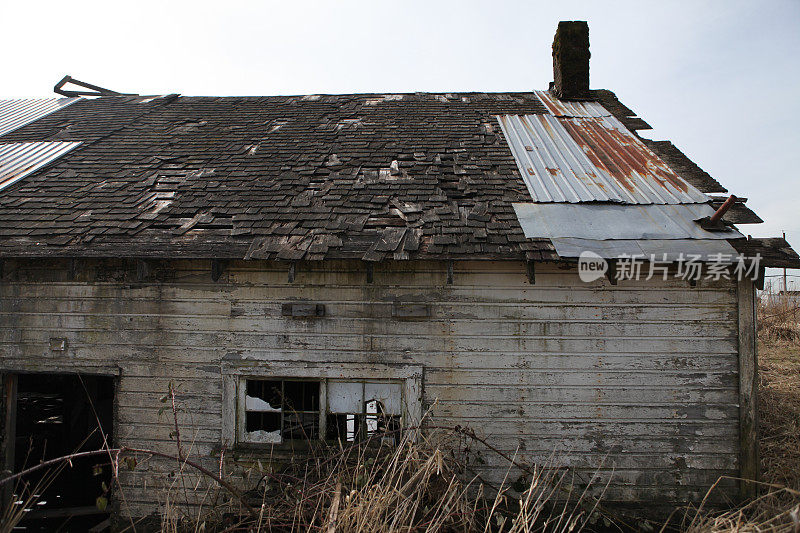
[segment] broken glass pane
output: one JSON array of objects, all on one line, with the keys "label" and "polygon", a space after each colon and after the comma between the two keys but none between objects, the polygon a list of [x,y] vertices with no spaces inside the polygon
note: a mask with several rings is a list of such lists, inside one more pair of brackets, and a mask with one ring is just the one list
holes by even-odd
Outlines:
[{"label": "broken glass pane", "polygon": [[365,382],[365,401],[378,400],[382,407],[381,413],[389,415],[400,415],[402,407],[401,402],[402,392],[400,383],[394,382]]}]

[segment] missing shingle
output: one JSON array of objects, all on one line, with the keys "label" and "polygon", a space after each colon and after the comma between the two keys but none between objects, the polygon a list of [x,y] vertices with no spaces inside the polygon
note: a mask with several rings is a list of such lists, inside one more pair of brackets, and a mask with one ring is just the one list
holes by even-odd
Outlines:
[{"label": "missing shingle", "polygon": [[281,129],[281,128],[289,123],[289,119],[278,119],[270,121],[265,125],[268,127],[268,133],[273,133]]},{"label": "missing shingle", "polygon": [[400,94],[386,94],[381,97],[371,98],[364,101],[365,105],[374,106],[386,102],[403,100],[404,95]]},{"label": "missing shingle", "polygon": [[185,121],[181,124],[171,129],[169,133],[173,134],[190,133],[196,131],[206,125],[207,125],[207,121],[201,120],[189,120],[191,119]]},{"label": "missing shingle", "polygon": [[352,119],[343,119],[339,121],[336,125],[337,132],[343,129],[357,129],[361,127],[363,123],[361,118],[356,118]]}]

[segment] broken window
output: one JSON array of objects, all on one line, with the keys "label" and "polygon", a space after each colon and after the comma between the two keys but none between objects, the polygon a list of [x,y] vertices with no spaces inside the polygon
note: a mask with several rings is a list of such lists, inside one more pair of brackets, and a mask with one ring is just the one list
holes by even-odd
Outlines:
[{"label": "broken window", "polygon": [[329,381],[327,392],[328,404],[326,438],[354,442],[383,433],[390,439],[395,439],[400,428],[401,408],[401,382],[357,382]]},{"label": "broken window", "polygon": [[321,381],[268,380],[248,379],[245,384],[244,416],[244,441],[256,443],[279,443],[285,440],[305,440],[318,438],[320,415],[319,401]]},{"label": "broken window", "polygon": [[387,439],[396,440],[401,421],[402,409],[402,381],[366,381],[267,379],[246,378],[240,382],[239,407],[239,440],[246,443],[277,444],[289,440],[309,440],[323,438],[353,442],[385,433]]}]

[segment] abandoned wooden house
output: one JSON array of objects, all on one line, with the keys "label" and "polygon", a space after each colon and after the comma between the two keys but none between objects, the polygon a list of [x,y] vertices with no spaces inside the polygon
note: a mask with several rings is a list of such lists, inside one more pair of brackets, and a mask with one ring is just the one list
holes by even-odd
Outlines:
[{"label": "abandoned wooden house", "polygon": [[[519,93],[374,94],[244,97],[143,96],[83,91],[66,98],[0,102],[0,371],[3,375],[3,454],[4,470],[19,471],[28,461],[102,445],[104,435],[114,445],[174,453],[173,415],[163,416],[161,400],[172,387],[180,404],[179,421],[194,458],[211,468],[236,469],[238,463],[266,457],[308,439],[358,440],[375,431],[377,418],[413,427],[427,410],[437,425],[471,427],[494,445],[528,462],[554,456],[576,473],[600,471],[607,502],[669,505],[699,499],[720,476],[758,476],[754,301],[764,266],[799,267],[800,261],[784,240],[747,238],[732,225],[762,222],[756,215],[668,141],[651,141],[636,134],[650,127],[606,90],[590,90],[588,26],[561,22],[553,46],[554,81],[548,90]],[[153,461],[120,475],[125,501],[108,507],[130,517],[155,513],[174,462]],[[90,464],[66,470],[69,485],[43,507],[66,513],[92,512],[99,489]],[[679,275],[684,253],[696,255],[705,271],[697,280]],[[489,480],[503,476],[507,464],[490,455],[476,469]],[[719,489],[733,497],[749,487],[727,479]],[[638,256],[644,256],[639,277],[619,275]],[[749,275],[732,276],[742,264]]]}]

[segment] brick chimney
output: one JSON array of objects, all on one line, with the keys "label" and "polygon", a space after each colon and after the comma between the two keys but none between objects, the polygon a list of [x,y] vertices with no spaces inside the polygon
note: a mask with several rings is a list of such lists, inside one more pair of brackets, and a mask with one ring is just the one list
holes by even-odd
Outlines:
[{"label": "brick chimney", "polygon": [[580,100],[589,98],[589,29],[586,21],[560,21],[558,26],[552,47],[554,77],[554,81],[551,87],[553,93],[558,97],[565,100]]}]

